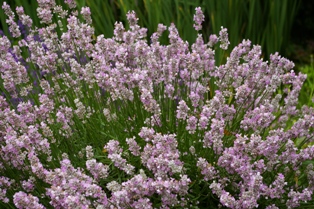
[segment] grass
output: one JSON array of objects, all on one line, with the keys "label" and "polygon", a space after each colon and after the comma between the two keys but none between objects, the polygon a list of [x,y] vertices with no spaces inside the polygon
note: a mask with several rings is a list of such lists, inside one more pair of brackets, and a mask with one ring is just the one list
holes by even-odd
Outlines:
[{"label": "grass", "polygon": [[310,55],[310,64],[307,65],[299,66],[297,70],[302,73],[307,74],[307,78],[304,84],[300,94],[299,100],[301,104],[305,104],[309,106],[313,106],[314,92],[314,66],[313,55],[314,54]]}]

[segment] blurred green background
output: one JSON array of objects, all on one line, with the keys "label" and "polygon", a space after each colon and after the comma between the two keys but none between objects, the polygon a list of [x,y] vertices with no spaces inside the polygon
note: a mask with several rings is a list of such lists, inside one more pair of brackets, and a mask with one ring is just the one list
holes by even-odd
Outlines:
[{"label": "blurred green background", "polygon": [[[244,39],[250,39],[253,44],[258,44],[262,46],[263,53],[263,57],[267,60],[270,54],[278,51],[281,55],[293,60],[296,64],[296,71],[300,71],[308,74],[308,79],[300,98],[303,103],[308,103],[309,97],[313,96],[314,77],[313,68],[314,36],[314,22],[313,15],[314,1],[298,0],[185,0],[76,0],[78,7],[87,6],[91,8],[93,23],[96,35],[103,34],[107,37],[112,37],[115,21],[120,21],[126,24],[126,13],[130,10],[134,10],[139,18],[139,25],[148,28],[148,39],[152,33],[156,31],[158,23],[162,23],[168,27],[173,21],[177,27],[181,37],[186,40],[191,44],[195,41],[197,34],[193,27],[193,16],[195,12],[195,7],[201,6],[205,16],[202,33],[206,42],[210,34],[218,34],[222,25],[228,29],[230,44],[228,51],[223,55],[221,51],[216,50],[216,54],[217,61],[228,55],[234,46],[241,42]],[[37,4],[37,0],[6,0],[12,9],[18,6],[23,6],[26,14],[31,16],[35,25],[40,26],[36,13]],[[8,33],[8,29],[5,23],[5,16],[1,8],[0,10],[0,26],[6,36]],[[161,43],[168,44],[167,33],[161,37]],[[56,0],[56,3],[64,6],[63,0]],[[4,0],[0,0],[1,6]]]},{"label": "blurred green background", "polygon": [[[107,37],[113,36],[113,29],[115,21],[120,21],[126,24],[126,13],[130,10],[134,10],[139,18],[139,24],[144,27],[148,28],[149,37],[157,28],[158,23],[162,23],[168,26],[173,22],[177,27],[182,38],[190,43],[194,42],[197,35],[193,28],[193,16],[195,12],[195,7],[201,6],[206,18],[202,32],[206,41],[211,33],[218,34],[221,26],[227,27],[229,33],[229,37],[231,44],[229,48],[231,50],[236,45],[244,39],[250,39],[252,43],[261,45],[266,57],[271,53],[278,51],[283,55],[287,54],[287,46],[291,38],[291,30],[297,13],[303,1],[299,0],[267,0],[263,1],[259,0],[76,0],[79,7],[88,6],[91,8],[94,28],[95,26],[96,35],[103,34]],[[10,0],[6,2],[11,5],[11,8],[22,5],[26,13],[30,15],[34,21],[35,25],[39,25],[39,21],[36,15],[37,0]],[[7,28],[3,11],[0,12],[1,24],[6,35],[7,33]],[[63,0],[56,0],[57,4],[64,5]],[[167,37],[163,36],[162,42],[167,43]],[[0,0],[2,6],[3,0]]]}]

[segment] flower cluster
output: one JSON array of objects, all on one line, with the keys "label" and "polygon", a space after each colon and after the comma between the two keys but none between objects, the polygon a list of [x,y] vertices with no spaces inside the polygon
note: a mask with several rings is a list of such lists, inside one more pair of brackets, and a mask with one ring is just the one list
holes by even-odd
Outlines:
[{"label": "flower cluster", "polygon": [[[74,0],[65,0],[68,9],[63,8],[53,0],[38,0],[37,13],[43,27],[35,27],[22,8],[18,7],[16,11],[19,22],[15,22],[16,16],[5,1],[2,7],[7,17],[11,38],[1,35],[0,40],[0,185],[0,203],[6,207],[29,208],[96,208],[100,209],[127,208],[211,208],[219,207],[249,209],[258,207],[272,209],[285,207],[292,208],[313,204],[314,180],[314,148],[312,144],[314,136],[314,108],[298,105],[298,95],[307,76],[293,71],[294,64],[277,53],[271,55],[269,61],[263,60],[260,46],[253,46],[249,40],[244,40],[233,49],[225,64],[215,66],[215,52],[228,49],[229,43],[227,29],[222,27],[219,36],[212,34],[207,44],[200,33],[191,45],[180,38],[178,31],[174,24],[167,26],[161,24],[147,42],[147,29],[140,27],[135,12],[127,12],[129,28],[116,21],[112,39],[101,35],[95,38],[90,8],[84,7],[78,12]],[[194,28],[200,32],[204,18],[201,8],[196,8]],[[162,45],[158,40],[167,29],[170,44]],[[54,23],[52,17],[58,18],[58,22]]]},{"label": "flower cluster", "polygon": [[51,185],[47,190],[46,194],[51,200],[49,203],[56,208],[85,208],[87,209],[91,206],[95,207],[107,205],[107,198],[105,193],[100,186],[94,183],[94,179],[90,177],[83,173],[82,169],[75,169],[71,164],[69,160],[65,158],[61,162],[61,167],[51,171],[46,171],[46,177],[44,181]]}]

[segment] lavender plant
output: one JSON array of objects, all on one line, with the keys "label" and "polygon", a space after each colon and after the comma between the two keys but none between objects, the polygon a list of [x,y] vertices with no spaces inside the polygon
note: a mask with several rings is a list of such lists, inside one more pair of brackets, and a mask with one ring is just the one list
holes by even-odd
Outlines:
[{"label": "lavender plant", "polygon": [[[93,39],[94,30],[90,25],[92,21],[89,8],[85,7],[78,13],[74,0],[67,0],[69,11],[57,5],[54,1],[38,0],[38,15],[44,27],[37,28],[32,25],[32,20],[24,13],[22,8],[16,8],[18,19],[27,29],[27,34],[22,36],[15,15],[5,2],[2,7],[7,16],[11,37],[2,36],[0,40],[1,54],[0,138],[1,150],[0,205],[6,208],[207,208],[289,208],[304,207],[313,204],[314,176],[314,148],[310,143],[313,139],[314,108],[306,106],[297,108],[299,93],[306,76],[293,71],[294,64],[276,53],[270,56],[269,62],[262,60],[260,46],[251,46],[250,40],[245,40],[233,49],[225,64],[215,66],[215,46],[226,50],[229,44],[227,29],[222,27],[219,36],[212,34],[206,44],[200,34],[191,46],[180,38],[175,25],[166,26],[159,23],[157,31],[151,37],[151,43],[146,42],[147,29],[140,27],[134,11],[127,14],[129,30],[121,23],[116,22],[113,38],[105,38],[101,35]],[[204,18],[201,8],[196,8],[194,29],[201,31]],[[168,29],[169,45],[161,45],[157,39]],[[52,22],[53,17],[60,19],[57,23]],[[81,14],[85,22],[78,21]]]}]

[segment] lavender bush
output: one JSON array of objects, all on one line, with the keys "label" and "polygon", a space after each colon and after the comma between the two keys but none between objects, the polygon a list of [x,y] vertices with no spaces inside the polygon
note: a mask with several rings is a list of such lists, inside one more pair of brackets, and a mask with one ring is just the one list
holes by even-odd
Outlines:
[{"label": "lavender bush", "polygon": [[[129,25],[127,30],[122,23],[115,23],[114,37],[107,39],[100,35],[94,40],[90,8],[84,7],[79,13],[73,0],[67,0],[69,11],[55,4],[53,0],[39,0],[37,12],[43,26],[38,28],[32,26],[32,20],[23,12],[23,8],[15,8],[21,26],[16,23],[15,15],[5,2],[2,7],[8,18],[7,22],[12,37],[1,36],[0,41],[1,53],[0,63],[1,69],[0,124],[1,161],[0,194],[1,206],[5,208],[111,208],[236,208],[240,209],[257,208],[271,209],[304,207],[313,205],[314,176],[314,146],[309,145],[313,141],[314,108],[305,106],[298,108],[298,95],[307,76],[293,72],[294,64],[276,53],[270,56],[269,62],[261,59],[261,46],[251,46],[250,40],[245,40],[233,49],[225,64],[215,66],[215,50],[226,50],[229,44],[227,29],[222,28],[218,36],[212,34],[206,44],[200,34],[191,46],[180,38],[175,25],[165,26],[160,24],[148,43],[146,39],[146,29],[139,26],[134,11],[127,14]],[[194,29],[201,31],[204,16],[200,8],[196,8]],[[162,45],[157,41],[166,29],[169,33],[169,45]],[[52,22],[52,16],[59,18],[57,23]]]}]

